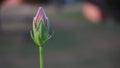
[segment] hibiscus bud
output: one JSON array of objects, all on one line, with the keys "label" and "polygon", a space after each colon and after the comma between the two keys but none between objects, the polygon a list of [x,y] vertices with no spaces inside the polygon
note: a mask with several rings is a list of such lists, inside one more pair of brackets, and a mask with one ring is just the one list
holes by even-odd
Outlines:
[{"label": "hibiscus bud", "polygon": [[49,23],[48,18],[45,13],[43,8],[41,6],[38,10],[36,15],[33,20],[33,34],[31,30],[31,36],[34,41],[37,45],[42,47],[51,37],[50,33],[49,35],[49,31],[50,21]]},{"label": "hibiscus bud", "polygon": [[35,19],[35,23],[36,27],[38,26],[41,20],[43,20],[43,21],[45,24],[46,26],[47,22],[47,17],[45,13],[43,8],[41,6],[38,10],[36,15],[34,19]]}]

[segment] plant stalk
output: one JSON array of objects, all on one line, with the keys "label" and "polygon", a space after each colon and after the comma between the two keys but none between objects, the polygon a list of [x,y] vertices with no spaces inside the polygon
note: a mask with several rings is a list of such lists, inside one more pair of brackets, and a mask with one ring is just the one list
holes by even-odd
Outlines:
[{"label": "plant stalk", "polygon": [[40,57],[39,55],[40,59],[40,68],[44,68],[44,56],[43,49],[44,51],[43,47],[40,46],[39,49],[39,53]]}]

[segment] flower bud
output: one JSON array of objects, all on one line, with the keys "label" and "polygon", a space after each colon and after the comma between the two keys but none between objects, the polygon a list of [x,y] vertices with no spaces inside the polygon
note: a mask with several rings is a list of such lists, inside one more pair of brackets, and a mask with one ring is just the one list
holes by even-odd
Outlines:
[{"label": "flower bud", "polygon": [[32,31],[30,31],[31,35],[31,37],[37,45],[42,47],[51,37],[50,33],[49,35],[49,31],[50,21],[49,23],[48,18],[45,13],[43,8],[41,6],[38,10],[36,15],[33,20],[33,34]]}]

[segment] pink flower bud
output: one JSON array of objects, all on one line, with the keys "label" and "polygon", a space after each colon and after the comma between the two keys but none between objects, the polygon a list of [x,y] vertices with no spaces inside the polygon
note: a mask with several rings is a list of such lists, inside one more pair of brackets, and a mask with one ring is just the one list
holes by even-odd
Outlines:
[{"label": "pink flower bud", "polygon": [[49,32],[50,23],[47,16],[46,15],[42,7],[40,7],[37,12],[36,16],[34,17],[33,26],[33,34],[32,31],[30,31],[31,37],[37,45],[41,46],[42,48],[43,46],[52,36]]},{"label": "pink flower bud", "polygon": [[36,16],[35,17],[35,25],[37,28],[41,20],[43,20],[43,21],[46,26],[47,22],[47,17],[45,13],[43,8],[41,7],[40,7],[37,12]]}]

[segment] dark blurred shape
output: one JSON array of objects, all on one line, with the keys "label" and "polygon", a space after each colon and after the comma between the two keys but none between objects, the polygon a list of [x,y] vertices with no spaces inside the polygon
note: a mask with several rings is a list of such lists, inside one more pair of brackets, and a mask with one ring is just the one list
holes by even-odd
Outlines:
[{"label": "dark blurred shape", "polygon": [[120,21],[120,0],[107,0],[106,3],[107,5],[108,3],[108,7],[109,11],[108,12],[110,11],[111,17],[112,15],[115,19]]},{"label": "dark blurred shape", "polygon": [[[4,0],[0,0],[0,10],[1,10],[1,6]],[[0,34],[2,30],[1,27],[1,18],[0,20]],[[0,17],[1,15],[1,11],[0,12]]]},{"label": "dark blurred shape", "polygon": [[48,2],[48,0],[38,0],[41,2],[39,3],[47,4]]},{"label": "dark blurred shape", "polygon": [[[118,0],[87,0],[87,3],[89,3],[97,8],[101,9],[99,11],[103,14],[101,16],[102,20],[108,18],[112,18],[117,21],[120,21],[120,9],[119,4],[120,6],[120,1]],[[89,6],[88,5],[88,7],[89,7]]]},{"label": "dark blurred shape", "polygon": [[3,1],[5,0],[0,0],[0,5]]},{"label": "dark blurred shape", "polygon": [[48,4],[50,0],[24,0],[25,4],[26,3],[36,4],[34,3],[42,4]]}]

